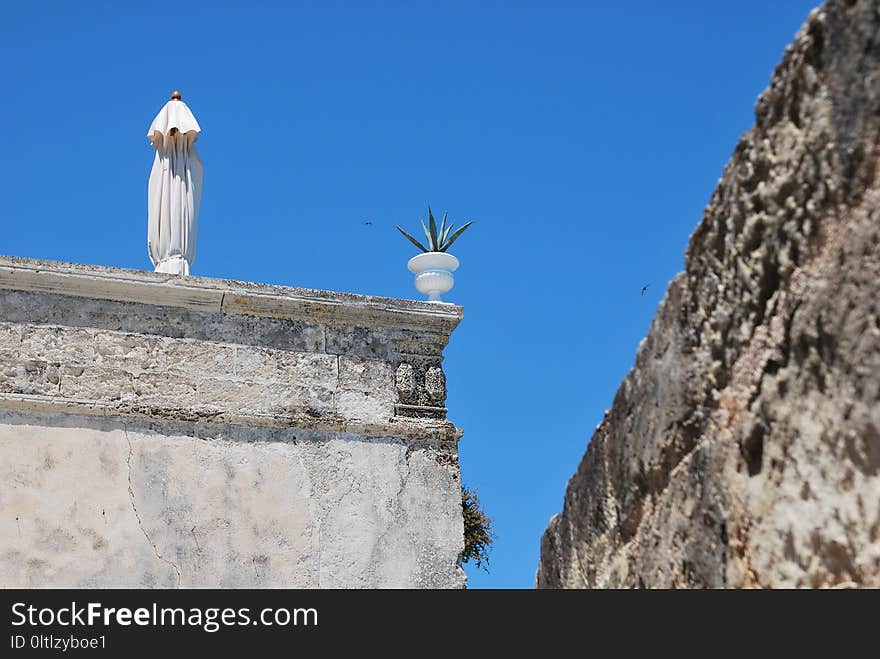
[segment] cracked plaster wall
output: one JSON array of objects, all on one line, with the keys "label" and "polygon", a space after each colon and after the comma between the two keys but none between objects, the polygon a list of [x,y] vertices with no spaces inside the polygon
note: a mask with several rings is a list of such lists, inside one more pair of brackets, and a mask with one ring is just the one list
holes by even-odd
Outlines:
[{"label": "cracked plaster wall", "polygon": [[[0,585],[7,587],[463,587],[465,575],[455,562],[463,544],[457,443],[460,432],[441,416],[441,408],[400,409],[394,374],[401,363],[426,363],[439,371],[443,348],[461,310],[327,293],[309,292],[309,314],[224,313],[153,304],[156,293],[138,289],[131,296],[145,295],[144,303],[59,294],[56,286],[73,287],[67,278],[103,276],[124,280],[126,271],[0,259]],[[32,286],[19,283],[30,271],[46,269],[64,276]],[[361,325],[350,324],[357,305],[371,309]],[[280,291],[284,305],[304,291]],[[152,285],[151,272],[136,275]],[[249,287],[238,299],[255,294]]]}]

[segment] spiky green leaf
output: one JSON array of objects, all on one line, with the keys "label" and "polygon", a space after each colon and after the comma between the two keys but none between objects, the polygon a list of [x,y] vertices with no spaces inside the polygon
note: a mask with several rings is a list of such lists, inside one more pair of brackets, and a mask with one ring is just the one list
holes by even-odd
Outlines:
[{"label": "spiky green leaf", "polygon": [[439,251],[445,252],[457,239],[466,229],[474,223],[473,221],[469,221],[452,234],[448,241],[442,245]]},{"label": "spiky green leaf", "polygon": [[442,235],[440,239],[440,244],[442,245],[446,243],[446,240],[450,232],[454,226],[454,223],[450,223],[450,224],[445,230]]},{"label": "spiky green leaf", "polygon": [[427,240],[428,246],[429,244],[430,250],[428,251],[436,251],[434,240],[434,236],[430,233],[428,228],[424,221],[425,220],[421,220],[422,227]]},{"label": "spiky green leaf", "polygon": [[429,205],[429,220],[431,236],[432,248],[434,250],[439,250],[439,237],[436,223]]},{"label": "spiky green leaf", "polygon": [[427,252],[432,251],[427,249],[418,241],[405,231],[399,226],[395,226],[406,238],[423,252]]}]

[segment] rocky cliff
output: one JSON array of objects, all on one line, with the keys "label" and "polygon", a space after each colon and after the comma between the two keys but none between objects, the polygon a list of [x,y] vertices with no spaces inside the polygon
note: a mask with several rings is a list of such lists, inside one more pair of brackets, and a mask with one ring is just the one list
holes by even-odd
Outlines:
[{"label": "rocky cliff", "polygon": [[771,587],[880,586],[880,171],[880,0],[832,0],[809,16],[756,104],[756,125],[742,136],[686,251],[686,270],[673,280],[636,358],[567,489],[563,511],[552,519],[542,541],[537,587]]}]

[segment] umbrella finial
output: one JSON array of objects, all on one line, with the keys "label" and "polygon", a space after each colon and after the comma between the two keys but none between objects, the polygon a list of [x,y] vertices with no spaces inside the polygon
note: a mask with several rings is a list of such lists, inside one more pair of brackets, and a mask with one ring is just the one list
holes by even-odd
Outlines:
[{"label": "umbrella finial", "polygon": [[180,101],[182,99],[181,95],[179,91],[173,91],[171,95],[171,100],[176,100]]}]

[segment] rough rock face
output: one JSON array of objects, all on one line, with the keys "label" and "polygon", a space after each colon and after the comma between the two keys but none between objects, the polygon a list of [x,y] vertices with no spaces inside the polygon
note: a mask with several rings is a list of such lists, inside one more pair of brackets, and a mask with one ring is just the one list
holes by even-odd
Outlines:
[{"label": "rough rock face", "polygon": [[542,541],[537,587],[761,587],[880,586],[880,171],[880,0],[832,0],[809,16],[756,105],[756,126],[742,136],[686,252],[686,270],[671,283],[649,333],[567,489],[563,512],[552,519]]}]

